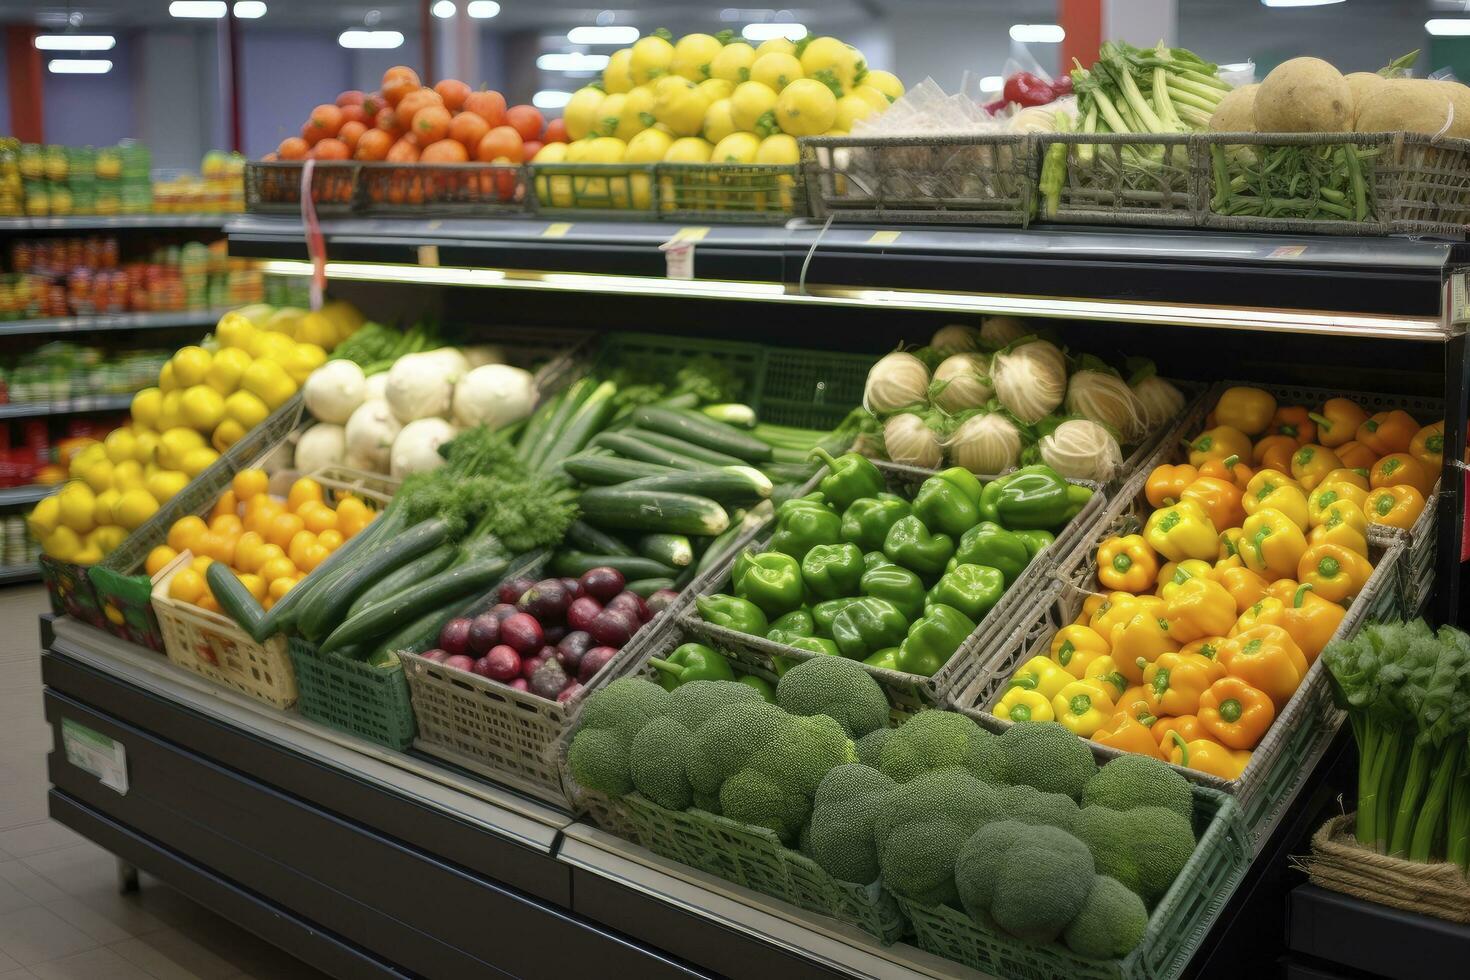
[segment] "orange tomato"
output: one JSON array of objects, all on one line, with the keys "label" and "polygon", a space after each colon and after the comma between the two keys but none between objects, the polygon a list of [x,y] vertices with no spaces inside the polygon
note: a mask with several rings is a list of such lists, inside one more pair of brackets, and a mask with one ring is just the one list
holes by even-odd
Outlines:
[{"label": "orange tomato", "polygon": [[404,163],[414,163],[418,161],[420,153],[417,141],[412,134],[407,134],[397,140],[390,148],[386,156],[387,162]]},{"label": "orange tomato", "polygon": [[285,558],[285,551],[282,547],[268,542],[260,546],[259,555],[259,559],[262,567],[270,561],[277,559]]},{"label": "orange tomato", "polygon": [[205,533],[208,529],[203,519],[195,515],[188,515],[175,522],[168,532],[166,540],[167,545],[176,552],[181,552],[187,550],[193,551],[197,550],[194,546],[201,535]]},{"label": "orange tomato", "polygon": [[253,530],[244,532],[237,538],[232,563],[235,568],[245,572],[253,572],[257,570],[262,559],[260,555],[265,543],[261,535]]},{"label": "orange tomato", "polygon": [[192,558],[189,564],[190,568],[202,576],[206,573],[208,568],[215,560],[208,555],[201,554]]},{"label": "orange tomato", "polygon": [[270,581],[268,586],[267,597],[273,600],[278,600],[284,596],[297,581],[293,576],[282,576]]},{"label": "orange tomato", "polygon": [[166,545],[159,545],[152,549],[145,560],[145,570],[150,577],[156,574],[176,558],[178,553],[172,548]]},{"label": "orange tomato", "polygon": [[346,160],[350,158],[351,154],[350,148],[341,140],[333,137],[321,140],[313,147],[312,156],[317,159],[324,160]]},{"label": "orange tomato", "polygon": [[[344,127],[350,122],[364,123],[364,127],[371,122],[362,104],[350,104],[348,105],[340,105],[342,114]],[[339,130],[339,139],[341,136],[341,131]]]},{"label": "orange tomato", "polygon": [[293,537],[304,529],[304,523],[299,516],[288,512],[281,512],[271,518],[265,537],[270,543],[275,544],[284,550],[288,547]]},{"label": "orange tomato", "polygon": [[275,557],[258,566],[257,573],[262,578],[271,583],[281,579],[289,579],[294,581],[298,571],[294,563],[286,557]]},{"label": "orange tomato", "polygon": [[305,567],[303,557],[307,548],[311,547],[317,543],[315,534],[306,530],[301,530],[292,537],[286,550],[288,558],[299,568]]},{"label": "orange tomato", "polygon": [[476,149],[476,159],[482,162],[506,161],[519,164],[523,159],[523,140],[518,131],[510,126],[498,126],[491,129],[481,140]]},{"label": "orange tomato", "polygon": [[499,92],[492,90],[470,92],[464,100],[463,108],[481,117],[491,128],[501,125],[505,122],[506,104],[505,99]]},{"label": "orange tomato", "polygon": [[281,141],[276,152],[280,160],[300,160],[305,158],[307,153],[310,148],[306,140],[300,137],[292,136]]},{"label": "orange tomato", "polygon": [[545,126],[544,118],[539,110],[529,105],[515,105],[506,110],[505,122],[517,131],[523,140],[536,140],[540,138]]},{"label": "orange tomato", "polygon": [[171,598],[184,602],[196,602],[202,595],[206,594],[206,584],[202,574],[189,567],[178,569],[171,579],[168,588],[168,593]]},{"label": "orange tomato", "polygon": [[318,504],[314,506],[306,505],[299,513],[303,520],[307,530],[319,535],[327,531],[335,531],[337,524],[337,515],[332,509],[323,504]]},{"label": "orange tomato", "polygon": [[199,608],[212,613],[222,613],[222,610],[214,596],[207,592],[201,595],[195,603]]},{"label": "orange tomato", "polygon": [[469,156],[463,144],[451,138],[444,138],[425,146],[420,157],[420,163],[446,164],[463,163],[468,162]]},{"label": "orange tomato", "polygon": [[256,468],[242,470],[236,474],[232,481],[232,489],[239,500],[245,501],[257,495],[265,493],[270,479],[263,470]]},{"label": "orange tomato", "polygon": [[343,122],[341,108],[333,104],[323,104],[314,108],[309,116],[307,124],[317,140],[330,137],[335,137]]},{"label": "orange tomato", "polygon": [[308,477],[302,477],[294,481],[287,494],[287,505],[290,510],[297,511],[307,502],[321,503],[324,499],[324,490],[317,481]]},{"label": "orange tomato", "polygon": [[420,88],[404,96],[395,107],[400,122],[412,131],[417,118],[417,114],[424,109],[431,107],[443,108],[443,100],[433,89]]},{"label": "orange tomato", "polygon": [[340,501],[336,510],[337,528],[345,539],[350,538],[359,532],[370,521],[370,510],[359,498],[349,496]]},{"label": "orange tomato", "polygon": [[427,105],[416,112],[413,118],[412,130],[422,145],[426,146],[444,139],[448,136],[452,118],[448,110],[441,105]]},{"label": "orange tomato", "polygon": [[229,536],[212,531],[208,531],[201,535],[198,541],[198,551],[215,560],[229,563],[234,556],[235,540],[233,536]]},{"label": "orange tomato", "polygon": [[344,539],[341,532],[334,527],[318,532],[318,542],[329,551],[334,551],[342,544]]},{"label": "orange tomato", "polygon": [[232,513],[224,513],[213,517],[209,524],[210,531],[227,536],[237,536],[243,531],[243,525],[240,517]]},{"label": "orange tomato", "polygon": [[453,117],[449,132],[449,138],[458,141],[471,153],[475,151],[480,141],[491,128],[484,118],[472,111],[462,111]]},{"label": "orange tomato", "polygon": [[236,495],[232,489],[224,492],[217,501],[211,511],[211,517],[227,514],[233,515],[238,514],[239,503]]},{"label": "orange tomato", "polygon": [[337,137],[347,146],[349,150],[355,152],[361,137],[367,132],[368,128],[364,122],[353,120],[344,123]]},{"label": "orange tomato", "polygon": [[383,75],[380,87],[381,94],[389,105],[396,105],[404,96],[420,87],[420,79],[416,72],[409,67],[400,65],[389,68]]},{"label": "orange tomato", "polygon": [[406,133],[407,127],[404,118],[399,116],[396,110],[390,107],[384,107],[378,111],[374,119],[374,123],[377,128],[387,133],[394,141]]},{"label": "orange tomato", "polygon": [[441,98],[445,106],[452,111],[459,111],[464,105],[467,98],[471,93],[471,87],[462,81],[455,79],[443,79],[433,86],[434,90]]},{"label": "orange tomato", "polygon": [[257,601],[263,600],[267,596],[265,579],[256,574],[245,573],[238,576],[240,581]]},{"label": "orange tomato", "polygon": [[309,574],[323,561],[327,558],[330,552],[319,543],[314,542],[302,549],[300,567]]},{"label": "orange tomato", "polygon": [[394,137],[389,133],[379,128],[373,128],[365,131],[357,140],[354,156],[357,160],[368,161],[380,161],[384,159],[393,143]]}]

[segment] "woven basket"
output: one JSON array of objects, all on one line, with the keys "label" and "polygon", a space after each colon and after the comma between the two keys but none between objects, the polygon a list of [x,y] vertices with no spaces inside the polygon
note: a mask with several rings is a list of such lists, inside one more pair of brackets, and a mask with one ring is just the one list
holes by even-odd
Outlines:
[{"label": "woven basket", "polygon": [[1317,830],[1312,839],[1310,856],[1293,859],[1293,865],[1306,873],[1313,884],[1380,904],[1457,923],[1470,924],[1470,880],[1457,865],[1442,862],[1430,863],[1413,862],[1379,853],[1358,843],[1354,835],[1356,813],[1335,816]]},{"label": "woven basket", "polygon": [[[244,174],[246,212],[300,214],[303,163],[291,161],[247,162]],[[358,183],[363,164],[349,161],[316,161],[313,169],[311,193],[317,213],[321,215],[346,214],[356,209],[359,198]]]},{"label": "woven basket", "polygon": [[[1036,134],[1036,161],[1039,168],[1037,220],[1066,223],[1192,227],[1197,224],[1202,192],[1191,161],[1192,136],[1180,135],[1096,134]],[[1063,154],[1065,173],[1054,197],[1048,194],[1048,154]]]},{"label": "woven basket", "polygon": [[530,211],[526,168],[519,165],[472,163],[448,164],[401,164],[374,162],[359,164],[359,210],[369,214],[399,217],[445,215],[472,217],[526,214]]}]

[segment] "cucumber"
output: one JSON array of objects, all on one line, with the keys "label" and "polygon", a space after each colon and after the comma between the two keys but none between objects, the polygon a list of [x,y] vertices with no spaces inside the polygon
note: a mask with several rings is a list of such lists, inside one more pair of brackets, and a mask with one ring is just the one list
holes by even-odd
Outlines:
[{"label": "cucumber", "polygon": [[539,472],[557,469],[565,459],[584,448],[611,420],[616,408],[614,400],[617,390],[616,385],[609,381],[598,385],[582,403],[560,432],[554,435],[550,446],[539,459],[536,468]]},{"label": "cucumber", "polygon": [[444,624],[453,618],[467,615],[480,605],[482,597],[476,596],[468,600],[458,597],[443,604],[418,617],[407,625],[392,633],[373,645],[367,659],[371,663],[379,663],[401,651],[421,652],[433,647]]},{"label": "cucumber", "polygon": [[715,536],[726,530],[730,523],[726,510],[709,498],[689,494],[660,491],[625,490],[621,487],[599,487],[584,491],[579,501],[584,519],[597,526],[616,529],[692,535]]},{"label": "cucumber", "polygon": [[733,521],[727,531],[715,538],[705,550],[696,566],[696,573],[702,573],[717,566],[733,555],[736,541],[746,532],[764,523],[771,517],[773,512],[769,502],[752,509],[738,521]]},{"label": "cucumber", "polygon": [[592,568],[611,567],[617,570],[630,580],[649,578],[674,577],[677,570],[658,561],[639,556],[601,555],[575,551],[560,551],[552,559],[549,566],[551,573],[559,577],[579,577]]},{"label": "cucumber", "polygon": [[684,392],[660,400],[654,404],[667,408],[688,409],[693,409],[698,407],[700,400],[699,396],[692,392]]},{"label": "cucumber", "polygon": [[810,463],[814,466],[821,465],[810,459],[811,449],[802,449],[777,447],[772,450],[771,462],[794,465],[805,465]]},{"label": "cucumber", "polygon": [[581,483],[592,485],[613,485],[647,477],[686,472],[672,467],[609,455],[591,455],[584,453],[564,460],[563,467],[566,473]]},{"label": "cucumber", "polygon": [[694,459],[718,466],[743,465],[746,461],[740,458],[686,441],[680,438],[651,430],[635,427],[627,432],[655,447]]},{"label": "cucumber", "polygon": [[523,430],[517,444],[517,456],[523,459],[541,440],[551,419],[558,409],[565,394],[564,390],[553,395],[534,411]]},{"label": "cucumber", "polygon": [[223,613],[253,637],[266,613],[260,604],[226,563],[214,560],[207,568],[205,577],[210,590]]},{"label": "cucumber", "polygon": [[723,505],[741,506],[755,503],[770,496],[774,484],[760,471],[749,466],[732,466],[711,470],[689,471],[673,471],[635,479],[621,484],[619,488],[626,490],[655,490],[686,493],[707,497]]},{"label": "cucumber", "polygon": [[394,595],[398,592],[443,571],[454,561],[460,547],[454,543],[446,543],[400,566],[360,593],[350,606],[347,616],[354,615],[367,606]]},{"label": "cucumber", "polygon": [[323,653],[379,636],[394,624],[421,617],[429,611],[458,598],[481,594],[502,577],[510,562],[503,556],[469,561],[364,609],[337,627],[319,646]]},{"label": "cucumber", "polygon": [[528,443],[528,451],[520,456],[530,470],[537,471],[549,450],[596,385],[591,378],[582,378],[568,387],[534,443]]},{"label": "cucumber", "polygon": [[813,463],[801,463],[769,462],[763,464],[759,469],[775,484],[790,483],[801,484],[811,479],[817,472],[819,467]]},{"label": "cucumber", "polygon": [[633,412],[634,424],[640,427],[671,436],[706,449],[737,457],[748,462],[758,462],[770,459],[773,451],[769,445],[740,430],[717,421],[698,411],[669,409],[657,406],[645,406]]},{"label": "cucumber", "polygon": [[581,520],[575,520],[568,528],[565,536],[568,543],[576,548],[589,553],[615,555],[630,557],[634,555],[633,549],[620,539]]},{"label": "cucumber", "polygon": [[651,578],[628,581],[625,586],[625,590],[630,591],[646,599],[655,592],[661,589],[676,589],[675,579],[664,577],[662,578]]},{"label": "cucumber", "polygon": [[757,417],[755,412],[750,406],[739,403],[722,403],[703,406],[699,411],[706,416],[723,424],[747,430],[753,429],[757,424]]},{"label": "cucumber", "polygon": [[694,559],[693,546],[686,535],[654,533],[641,536],[637,544],[638,555],[678,569],[682,568],[692,563]]},{"label": "cucumber", "polygon": [[697,470],[713,468],[712,464],[683,454],[659,448],[645,441],[641,430],[630,429],[618,432],[604,432],[595,437],[592,444],[605,447],[628,459],[684,470]]}]

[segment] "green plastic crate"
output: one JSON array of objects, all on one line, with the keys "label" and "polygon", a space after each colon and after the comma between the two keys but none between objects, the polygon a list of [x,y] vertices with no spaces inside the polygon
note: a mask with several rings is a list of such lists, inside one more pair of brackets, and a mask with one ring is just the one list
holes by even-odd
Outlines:
[{"label": "green plastic crate", "polygon": [[416,725],[404,669],[401,662],[385,669],[334,654],[321,656],[313,644],[296,637],[288,639],[288,652],[295,670],[298,690],[297,707],[305,717],[346,733],[402,751],[411,745],[416,734]]}]

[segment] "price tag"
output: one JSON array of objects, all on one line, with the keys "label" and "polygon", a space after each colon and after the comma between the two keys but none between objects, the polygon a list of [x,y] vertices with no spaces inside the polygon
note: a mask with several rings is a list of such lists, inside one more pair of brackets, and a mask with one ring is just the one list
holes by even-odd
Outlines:
[{"label": "price tag", "polygon": [[882,230],[873,232],[868,241],[869,244],[881,245],[892,244],[899,240],[902,232],[891,230]]},{"label": "price tag", "polygon": [[1307,246],[1301,245],[1296,245],[1292,246],[1281,246],[1274,249],[1265,256],[1269,259],[1295,259],[1304,256],[1307,251]]},{"label": "price tag", "polygon": [[572,223],[559,222],[549,224],[543,231],[541,237],[552,238],[564,237],[573,227]]},{"label": "price tag", "polygon": [[690,280],[694,278],[694,265],[695,241],[682,239],[677,235],[659,247],[666,257],[666,277],[672,279]]},{"label": "price tag", "polygon": [[439,251],[437,245],[430,244],[418,246],[418,264],[421,266],[434,267],[438,267],[440,263],[439,258]]},{"label": "price tag", "polygon": [[1450,322],[1455,325],[1461,325],[1470,322],[1470,290],[1467,290],[1466,275],[1462,273],[1455,273],[1449,279],[1450,287],[1449,306]]},{"label": "price tag", "polygon": [[683,241],[696,242],[704,239],[711,229],[708,227],[699,227],[687,227],[681,228],[676,232],[671,241]]},{"label": "price tag", "polygon": [[126,755],[123,745],[109,737],[67,718],[62,718],[62,740],[67,761],[74,766],[97,777],[101,784],[124,796],[129,790]]}]

